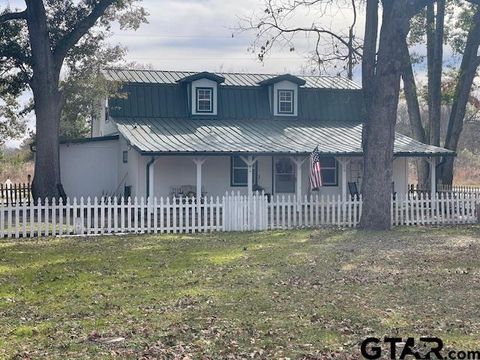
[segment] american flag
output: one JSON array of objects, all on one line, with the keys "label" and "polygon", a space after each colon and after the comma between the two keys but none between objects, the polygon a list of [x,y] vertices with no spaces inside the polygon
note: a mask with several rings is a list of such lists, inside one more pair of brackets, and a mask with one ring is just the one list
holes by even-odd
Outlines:
[{"label": "american flag", "polygon": [[320,154],[317,146],[313,151],[310,156],[310,179],[311,189],[314,190],[318,190],[322,185],[321,173]]}]

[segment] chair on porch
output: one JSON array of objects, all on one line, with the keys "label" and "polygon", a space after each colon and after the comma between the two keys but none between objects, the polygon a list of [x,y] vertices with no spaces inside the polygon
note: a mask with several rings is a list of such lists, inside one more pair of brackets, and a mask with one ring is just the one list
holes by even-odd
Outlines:
[{"label": "chair on porch", "polygon": [[[174,197],[196,198],[197,194],[196,186],[194,185],[180,185],[182,186],[175,187],[171,187],[170,190],[170,194],[169,196],[173,198]],[[202,197],[206,195],[206,191],[205,193],[203,186],[201,195]]]},{"label": "chair on porch", "polygon": [[[358,188],[356,182],[348,182],[348,187],[350,195],[352,200],[358,199],[359,197],[359,193]],[[391,185],[392,187],[392,191],[393,199],[395,200],[397,194],[394,189],[395,189],[395,184],[393,181]]]},{"label": "chair on porch", "polygon": [[356,182],[348,182],[348,187],[351,198],[351,200],[358,200],[360,195],[358,190]]}]

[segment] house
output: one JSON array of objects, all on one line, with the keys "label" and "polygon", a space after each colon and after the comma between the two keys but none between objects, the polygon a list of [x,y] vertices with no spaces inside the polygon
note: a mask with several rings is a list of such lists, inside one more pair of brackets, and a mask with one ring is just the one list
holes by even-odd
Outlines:
[{"label": "house", "polygon": [[[124,195],[142,197],[157,196],[200,195],[219,196],[232,191],[244,194],[257,190],[274,195],[338,194],[348,196],[348,183],[355,183],[360,190],[362,179],[362,155],[361,138],[364,115],[363,97],[360,85],[341,77],[224,73],[107,69],[103,72],[107,80],[122,82],[125,96],[108,99],[99,106],[98,115],[92,125],[92,137],[62,143],[60,155],[63,186],[68,196]],[[439,157],[455,155],[448,150],[424,144],[396,133],[392,191],[402,195],[407,192],[408,171],[407,158],[428,157],[434,173]],[[313,193],[309,184],[309,155],[316,146],[322,154],[321,171],[323,186]]]}]

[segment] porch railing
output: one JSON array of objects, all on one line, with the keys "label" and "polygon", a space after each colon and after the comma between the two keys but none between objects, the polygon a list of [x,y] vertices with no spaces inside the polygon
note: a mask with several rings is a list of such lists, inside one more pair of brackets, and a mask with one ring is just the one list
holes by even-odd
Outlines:
[{"label": "porch railing", "polygon": [[[62,235],[85,235],[131,233],[193,233],[197,232],[269,230],[327,226],[356,227],[361,217],[363,201],[361,197],[343,200],[340,196],[311,196],[298,199],[294,196],[281,196],[269,197],[258,193],[250,197],[236,194],[228,194],[222,197],[203,197],[200,202],[190,198],[153,198],[146,200],[142,199],[106,198],[68,199],[65,203],[54,199],[31,203],[13,204],[0,206],[0,238],[21,238]],[[474,195],[466,193],[444,192],[431,197],[422,193],[391,197],[391,217],[392,225],[397,226],[460,224],[469,224],[479,222],[480,212],[480,199]]]},{"label": "porch railing", "polygon": [[[477,197],[480,197],[480,186],[475,186],[449,185],[437,184],[436,188],[437,192],[451,192],[460,193],[471,194]],[[408,189],[410,193],[416,193],[431,194],[431,189],[429,188],[425,189],[418,184],[409,184]]]}]

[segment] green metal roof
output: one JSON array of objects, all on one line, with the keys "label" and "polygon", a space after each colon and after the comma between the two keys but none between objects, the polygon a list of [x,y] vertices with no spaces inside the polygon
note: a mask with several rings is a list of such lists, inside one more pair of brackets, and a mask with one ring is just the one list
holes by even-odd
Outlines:
[{"label": "green metal roof", "polygon": [[[362,136],[362,124],[332,122],[328,123],[319,123],[297,120],[256,120],[230,120],[185,119],[171,118],[117,118],[115,121],[121,134],[125,137],[130,144],[143,154],[158,154],[156,155],[201,153],[216,155],[238,153],[277,154],[309,154],[317,145],[320,152],[326,154],[360,156],[362,152],[361,142]],[[455,155],[451,151],[441,148],[423,144],[408,137],[397,133],[395,144],[395,155],[400,156],[436,156]]]},{"label": "green metal roof", "polygon": [[[135,83],[164,84],[174,84],[183,78],[197,75],[199,72],[177,71],[141,70],[105,69],[103,73],[107,80]],[[305,81],[304,87],[308,88],[327,89],[361,89],[360,85],[346,78],[331,76],[296,75],[296,77]],[[278,74],[260,74],[238,73],[214,73],[218,76],[225,78],[225,82],[220,86],[260,86],[259,83],[270,79],[278,77]]]},{"label": "green metal roof", "polygon": [[[109,112],[112,117],[126,117],[179,118],[183,119],[191,117],[187,99],[187,90],[178,84],[172,85],[140,84],[126,84],[122,90],[129,94],[127,98],[114,98],[109,100]],[[360,90],[314,89],[300,87],[298,101],[298,119],[317,121],[329,121],[362,122],[364,110],[363,94]],[[220,87],[218,91],[218,115],[214,118],[221,119],[276,119],[270,109],[268,91],[266,87],[255,86],[249,87]],[[203,119],[207,115],[201,115]]]}]

